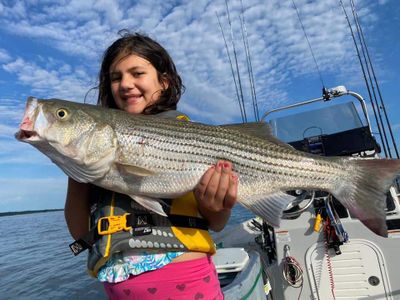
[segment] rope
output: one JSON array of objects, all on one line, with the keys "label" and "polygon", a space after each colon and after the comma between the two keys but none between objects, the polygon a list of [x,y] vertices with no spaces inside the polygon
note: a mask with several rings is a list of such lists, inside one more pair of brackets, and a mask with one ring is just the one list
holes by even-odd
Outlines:
[{"label": "rope", "polygon": [[300,292],[298,298],[299,300],[301,295],[303,287],[304,280],[303,275],[303,271],[300,264],[294,257],[290,256],[289,251],[290,247],[286,244],[284,248],[285,252],[285,255],[282,262],[282,273],[283,277],[288,284],[294,288],[300,288]]}]

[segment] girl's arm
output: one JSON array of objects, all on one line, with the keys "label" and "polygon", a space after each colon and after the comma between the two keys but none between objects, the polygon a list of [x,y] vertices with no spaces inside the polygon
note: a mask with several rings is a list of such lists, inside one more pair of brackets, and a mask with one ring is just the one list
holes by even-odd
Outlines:
[{"label": "girl's arm", "polygon": [[68,180],[68,185],[67,194],[64,212],[67,225],[70,233],[72,237],[76,240],[80,238],[84,235],[89,231],[89,218],[90,210],[89,205],[90,185],[88,184],[80,183],[70,178]]}]

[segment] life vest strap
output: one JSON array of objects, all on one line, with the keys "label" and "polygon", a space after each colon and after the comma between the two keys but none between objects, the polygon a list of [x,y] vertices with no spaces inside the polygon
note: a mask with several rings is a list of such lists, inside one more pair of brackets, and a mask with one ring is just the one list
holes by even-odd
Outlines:
[{"label": "life vest strap", "polygon": [[91,248],[103,235],[116,233],[124,230],[127,231],[129,230],[132,236],[137,236],[151,234],[153,227],[162,226],[170,226],[208,230],[208,224],[206,220],[198,217],[187,216],[172,214],[168,214],[167,217],[156,214],[144,213],[127,213],[123,215],[117,215],[102,217],[98,221],[87,234],[70,244],[69,247],[75,256],[86,250]]}]

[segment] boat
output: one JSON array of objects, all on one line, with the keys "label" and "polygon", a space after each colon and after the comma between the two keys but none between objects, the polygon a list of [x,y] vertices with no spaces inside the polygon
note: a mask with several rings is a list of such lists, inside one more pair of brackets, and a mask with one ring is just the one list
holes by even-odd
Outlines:
[{"label": "boat", "polygon": [[[398,183],[394,183],[387,194],[386,207],[388,234],[387,238],[376,235],[355,218],[331,195],[322,191],[291,191],[297,198],[284,213],[280,226],[275,228],[256,216],[236,226],[215,234],[214,239],[218,249],[214,260],[224,294],[226,299],[318,299],[322,300],[335,299],[400,299],[400,262],[398,255],[400,248],[400,212]],[[264,114],[263,121],[270,124],[274,133],[278,138],[299,150],[326,156],[352,156],[362,159],[379,158],[380,147],[372,132],[366,103],[361,95],[342,86],[329,89],[325,89],[321,97],[278,108]],[[272,118],[274,114],[284,115]]]}]

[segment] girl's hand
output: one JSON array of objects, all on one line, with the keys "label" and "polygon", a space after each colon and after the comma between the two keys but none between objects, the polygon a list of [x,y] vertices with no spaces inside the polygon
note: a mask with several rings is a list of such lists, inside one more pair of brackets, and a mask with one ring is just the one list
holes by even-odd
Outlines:
[{"label": "girl's hand", "polygon": [[232,207],[236,204],[237,196],[238,178],[232,169],[232,165],[230,162],[221,160],[214,166],[207,170],[194,190],[194,194],[198,204],[199,210],[203,217],[208,220],[210,228],[215,231],[219,231],[223,229],[229,218]]}]

